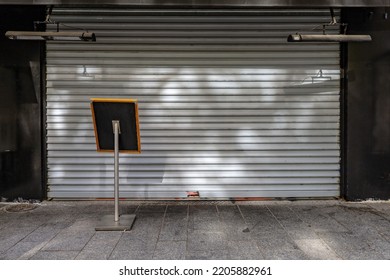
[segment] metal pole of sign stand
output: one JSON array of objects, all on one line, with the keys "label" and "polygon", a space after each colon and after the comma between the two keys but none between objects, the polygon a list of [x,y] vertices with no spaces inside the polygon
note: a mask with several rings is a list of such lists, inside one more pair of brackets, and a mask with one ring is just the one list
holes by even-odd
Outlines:
[{"label": "metal pole of sign stand", "polygon": [[120,126],[120,122],[118,121],[112,121],[113,126],[114,140],[114,189],[115,209],[115,213],[114,220],[115,222],[119,222],[119,142]]},{"label": "metal pole of sign stand", "polygon": [[112,123],[113,127],[114,139],[114,191],[115,211],[114,215],[107,215],[102,218],[99,225],[94,229],[97,231],[123,231],[130,230],[133,224],[136,217],[135,214],[127,215],[119,215],[119,134],[121,134],[120,129],[120,122],[117,120],[113,120]]}]

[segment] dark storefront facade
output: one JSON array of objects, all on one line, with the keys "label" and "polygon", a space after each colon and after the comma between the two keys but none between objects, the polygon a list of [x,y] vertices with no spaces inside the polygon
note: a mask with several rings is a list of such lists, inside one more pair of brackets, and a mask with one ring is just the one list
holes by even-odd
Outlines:
[{"label": "dark storefront facade", "polygon": [[[203,5],[180,6],[159,4],[152,6],[146,1],[139,5],[54,6],[52,19],[71,27],[84,28],[96,33],[97,42],[68,42],[14,41],[2,38],[0,42],[4,50],[1,56],[3,108],[1,114],[1,181],[0,196],[10,198],[94,199],[111,197],[112,156],[96,153],[89,109],[89,97],[125,97],[139,99],[142,155],[121,157],[121,191],[122,198],[151,199],[185,199],[188,194],[198,193],[201,199],[344,198],[348,200],[385,199],[390,198],[390,97],[388,93],[388,33],[390,28],[385,7],[368,7],[359,1],[349,1],[348,7],[333,3],[337,21],[348,24],[347,34],[370,34],[374,41],[366,43],[313,43],[307,44],[287,43],[287,35],[302,30],[309,30],[331,20],[326,0],[319,5],[275,1],[274,5],[250,3],[220,6],[216,1]],[[12,6],[2,5],[2,30],[32,30],[34,21],[45,19],[47,6]],[[329,27],[328,34],[338,34],[339,28]]]}]

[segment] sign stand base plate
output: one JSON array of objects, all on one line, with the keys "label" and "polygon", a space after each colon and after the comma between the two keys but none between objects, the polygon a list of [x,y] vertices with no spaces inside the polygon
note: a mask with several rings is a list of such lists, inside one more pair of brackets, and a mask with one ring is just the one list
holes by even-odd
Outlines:
[{"label": "sign stand base plate", "polygon": [[114,215],[107,215],[103,216],[99,223],[95,228],[96,231],[130,231],[135,220],[136,216],[135,214],[130,214],[132,215],[121,215],[119,221],[115,222],[115,218]]}]

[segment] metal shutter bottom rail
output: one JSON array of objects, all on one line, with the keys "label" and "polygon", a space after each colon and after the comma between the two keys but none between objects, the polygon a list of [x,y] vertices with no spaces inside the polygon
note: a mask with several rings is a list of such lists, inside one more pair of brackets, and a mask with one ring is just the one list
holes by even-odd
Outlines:
[{"label": "metal shutter bottom rail", "polygon": [[[136,199],[170,199],[187,198],[187,192],[199,192],[200,199],[216,199],[272,197],[339,197],[340,165],[340,93],[339,44],[287,44],[286,39],[288,34],[311,29],[330,20],[328,9],[310,9],[194,10],[144,9],[54,8],[52,19],[73,27],[85,27],[96,34],[98,42],[47,42],[47,136],[48,194],[49,198],[68,199],[105,198],[113,197],[113,154],[97,154],[89,105],[90,97],[135,98],[139,101],[142,155],[120,155],[120,197]],[[338,30],[334,29],[329,32],[337,34]]]}]

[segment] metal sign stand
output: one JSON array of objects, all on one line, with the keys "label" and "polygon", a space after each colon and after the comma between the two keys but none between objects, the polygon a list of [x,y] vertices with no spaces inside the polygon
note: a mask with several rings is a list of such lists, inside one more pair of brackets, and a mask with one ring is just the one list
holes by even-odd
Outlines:
[{"label": "metal sign stand", "polygon": [[114,139],[114,193],[115,207],[115,211],[114,215],[107,215],[102,218],[99,225],[94,229],[97,231],[123,231],[130,230],[133,224],[136,217],[136,214],[124,215],[119,215],[119,134],[121,134],[120,129],[120,124],[119,120],[113,120],[112,123],[113,127]]}]

